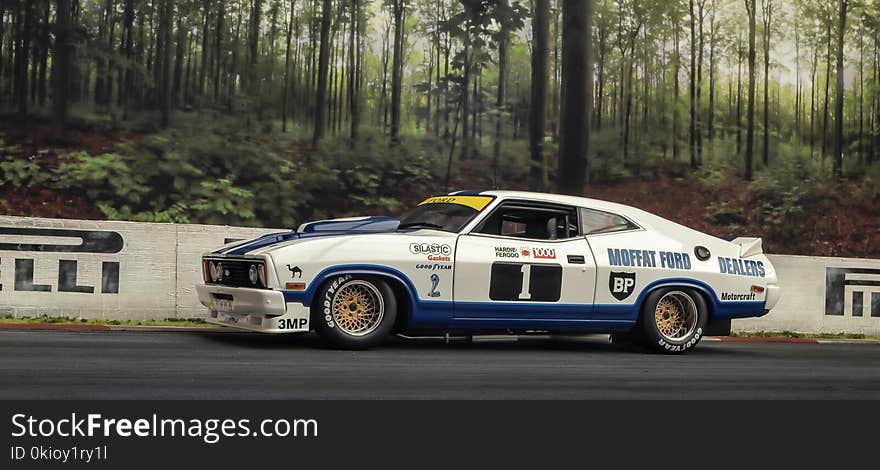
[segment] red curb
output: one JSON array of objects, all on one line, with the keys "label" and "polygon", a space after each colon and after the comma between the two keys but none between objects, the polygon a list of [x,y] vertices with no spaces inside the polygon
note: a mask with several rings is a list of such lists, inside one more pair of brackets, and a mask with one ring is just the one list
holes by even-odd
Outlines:
[{"label": "red curb", "polygon": [[796,343],[815,344],[819,344],[818,339],[808,338],[773,337],[742,337],[720,336],[717,339],[723,342],[762,342],[785,343]]},{"label": "red curb", "polygon": [[111,331],[110,327],[106,325],[91,325],[69,324],[45,324],[11,323],[0,323],[0,330],[49,330],[72,331]]}]

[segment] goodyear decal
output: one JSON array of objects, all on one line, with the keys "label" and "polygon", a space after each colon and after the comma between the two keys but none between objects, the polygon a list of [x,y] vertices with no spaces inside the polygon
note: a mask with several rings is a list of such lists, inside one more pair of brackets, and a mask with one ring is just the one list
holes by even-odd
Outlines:
[{"label": "goodyear decal", "polygon": [[444,203],[447,204],[456,204],[469,207],[479,211],[485,208],[491,201],[494,197],[486,196],[438,196],[429,198],[421,202],[419,205]]}]

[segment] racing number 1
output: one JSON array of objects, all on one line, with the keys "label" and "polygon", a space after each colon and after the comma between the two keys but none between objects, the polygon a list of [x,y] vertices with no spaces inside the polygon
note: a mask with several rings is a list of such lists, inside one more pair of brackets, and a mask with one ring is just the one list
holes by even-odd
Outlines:
[{"label": "racing number 1", "polygon": [[527,300],[531,298],[530,290],[531,264],[523,264],[521,268],[522,278],[522,287],[518,297],[521,300]]},{"label": "racing number 1", "polygon": [[540,263],[522,263],[497,261],[492,264],[489,285],[489,300],[508,301],[556,302],[560,299],[562,280],[562,268],[560,264]]}]

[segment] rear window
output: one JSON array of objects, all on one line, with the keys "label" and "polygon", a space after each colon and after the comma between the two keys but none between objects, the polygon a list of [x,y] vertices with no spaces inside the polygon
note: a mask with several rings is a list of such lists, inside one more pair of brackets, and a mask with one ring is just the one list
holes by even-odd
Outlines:
[{"label": "rear window", "polygon": [[637,229],[639,227],[624,217],[613,213],[591,209],[581,208],[580,212],[581,230],[584,235],[592,235],[616,232]]}]

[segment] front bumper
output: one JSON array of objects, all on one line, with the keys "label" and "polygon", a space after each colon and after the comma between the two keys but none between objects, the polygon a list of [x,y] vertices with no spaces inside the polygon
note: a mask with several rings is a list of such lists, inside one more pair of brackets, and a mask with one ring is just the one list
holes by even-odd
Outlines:
[{"label": "front bumper", "polygon": [[205,320],[210,323],[253,331],[269,333],[309,332],[309,308],[296,302],[286,303],[283,294],[279,291],[267,289],[257,289],[199,284],[195,286],[201,304],[209,309],[209,315]]}]

